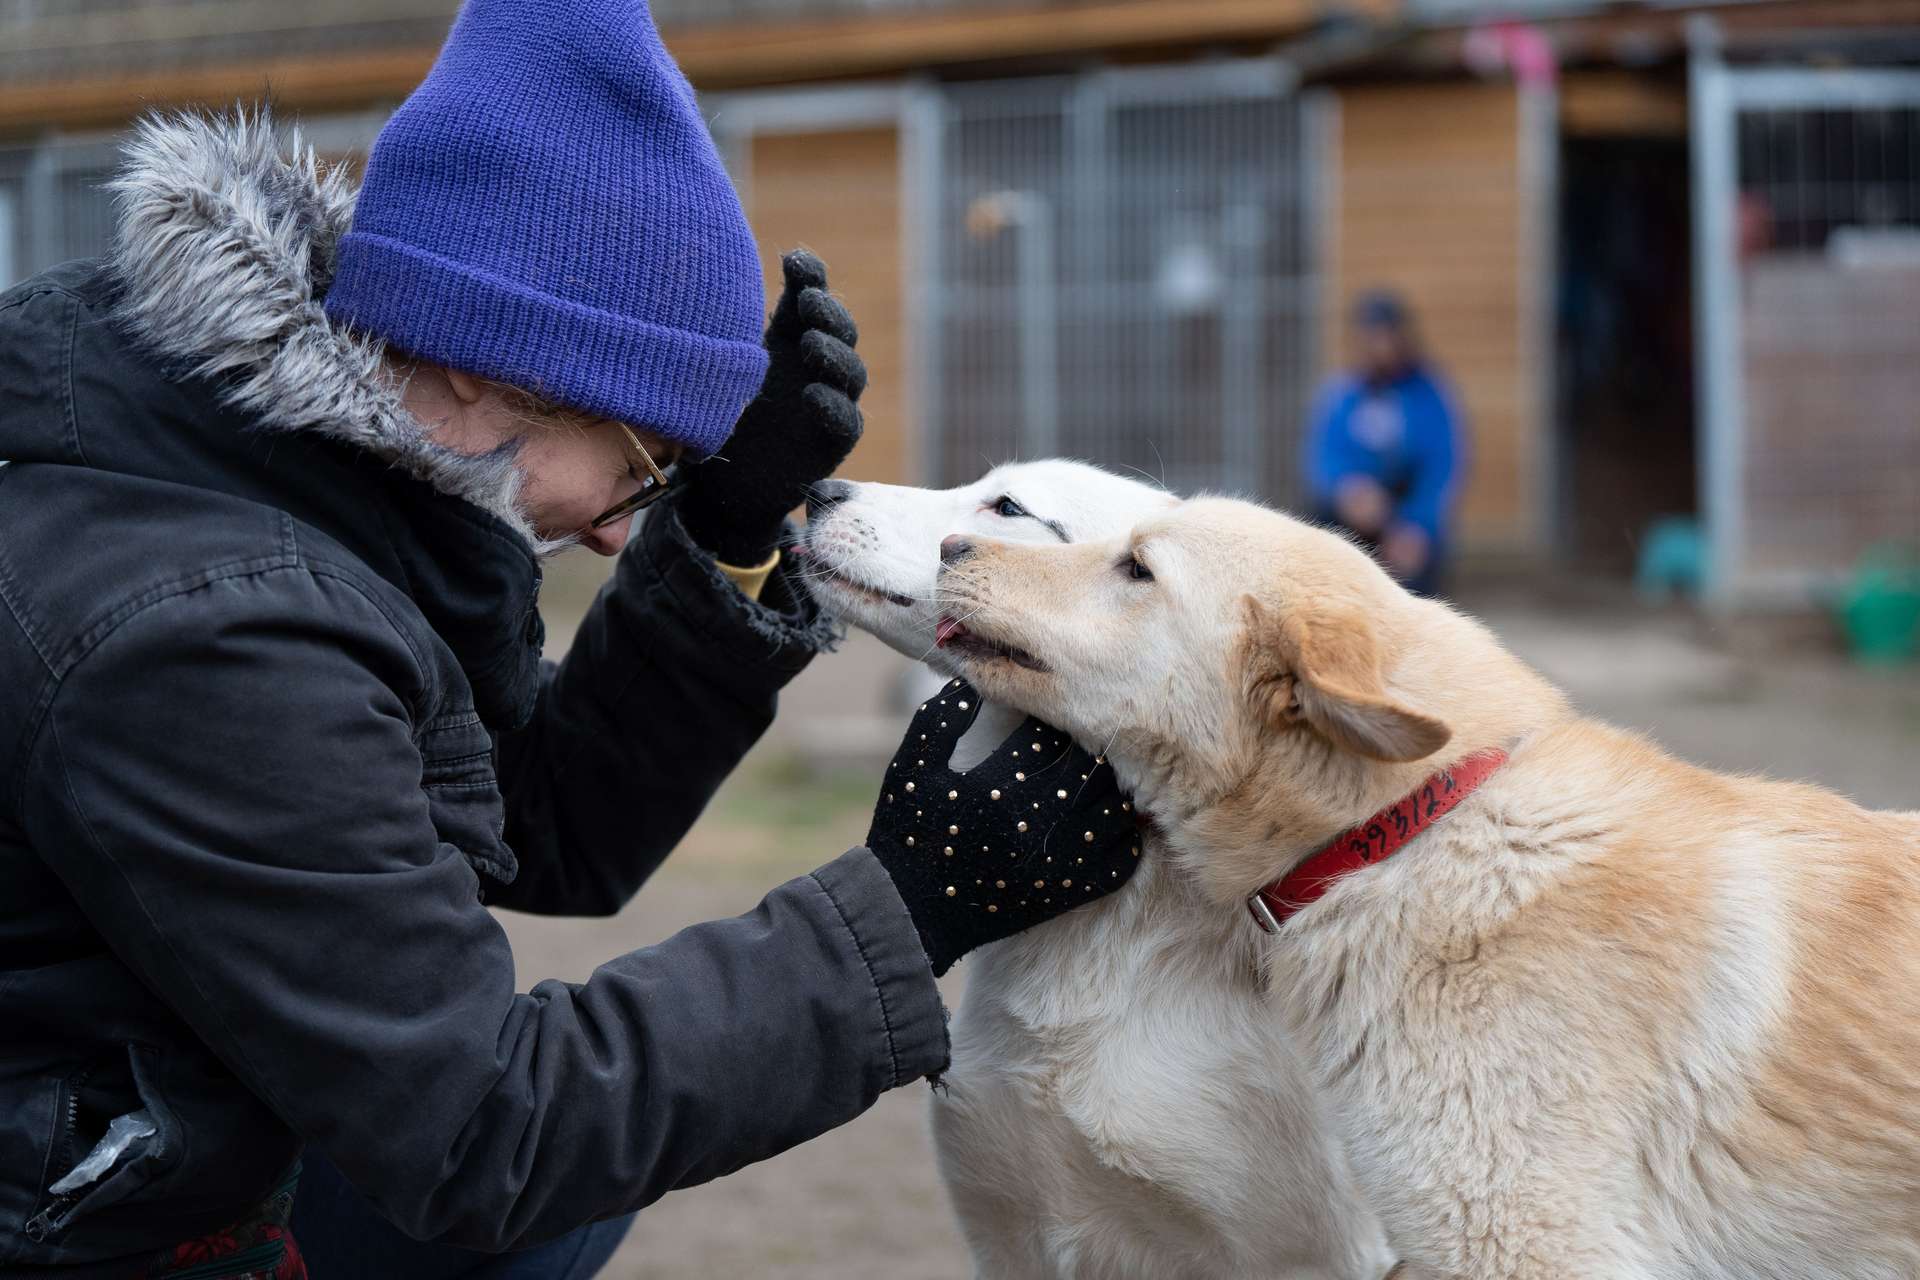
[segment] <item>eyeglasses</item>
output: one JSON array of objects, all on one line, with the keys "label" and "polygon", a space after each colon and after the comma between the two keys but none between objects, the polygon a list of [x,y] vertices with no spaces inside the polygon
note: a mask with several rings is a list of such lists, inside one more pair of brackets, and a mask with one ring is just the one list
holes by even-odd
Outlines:
[{"label": "eyeglasses", "polygon": [[672,483],[670,476],[658,466],[632,430],[624,422],[616,424],[644,465],[647,474],[642,477],[638,491],[608,509],[590,522],[590,528],[598,529],[618,521],[653,504],[667,493]]}]

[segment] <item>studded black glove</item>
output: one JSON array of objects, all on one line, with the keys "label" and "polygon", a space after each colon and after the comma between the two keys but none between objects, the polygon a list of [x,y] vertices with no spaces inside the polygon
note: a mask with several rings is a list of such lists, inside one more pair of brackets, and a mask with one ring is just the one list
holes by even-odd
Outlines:
[{"label": "studded black glove", "polygon": [[763,338],[771,360],[761,390],[745,409],[726,445],[714,457],[689,467],[679,513],[691,539],[725,563],[745,567],[763,563],[781,540],[786,514],[803,504],[812,485],[834,473],[860,438],[863,422],[856,404],[867,383],[867,370],[854,350],[858,330],[846,309],[828,293],[825,264],[805,249],[783,257],[784,289]]},{"label": "studded black glove", "polygon": [[867,844],[890,875],[907,906],[937,976],[966,952],[1043,922],[1121,887],[1138,863],[1140,841],[1130,802],[1119,790],[1111,766],[1087,753],[1058,731],[1031,717],[986,760],[964,774],[947,767],[955,745],[979,711],[979,696],[970,686],[955,680],[921,708],[886,774]]}]

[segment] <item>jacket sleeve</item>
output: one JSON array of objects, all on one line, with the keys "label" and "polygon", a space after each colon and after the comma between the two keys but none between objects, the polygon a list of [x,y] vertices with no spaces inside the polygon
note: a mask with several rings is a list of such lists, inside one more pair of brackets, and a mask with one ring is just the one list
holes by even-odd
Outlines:
[{"label": "jacket sleeve", "polygon": [[547,670],[532,723],[499,741],[501,785],[507,808],[506,837],[521,865],[514,883],[488,892],[492,904],[546,914],[611,914],[623,906],[686,834],[722,782],[772,721],[779,691],[833,635],[788,569],[778,569],[763,587],[760,602],[748,599],[686,535],[671,501],[655,507],[586,617],[564,662]]},{"label": "jacket sleeve", "polygon": [[458,849],[439,842],[420,786],[422,762],[411,731],[422,671],[402,635],[355,585],[295,567],[219,579],[142,606],[71,668],[40,723],[24,783],[25,829],[112,948],[298,1136],[319,1146],[403,1231],[489,1251],[531,1244],[777,1153],[860,1114],[881,1091],[943,1068],[948,1046],[937,989],[905,908],[872,855],[859,849],[773,891],[755,910],[609,961],[581,986],[549,981],[517,995],[508,941],[477,898],[478,878]]},{"label": "jacket sleeve", "polygon": [[1445,525],[1454,494],[1463,428],[1451,393],[1435,380],[1423,381],[1420,395],[1413,402],[1416,412],[1409,414],[1409,450],[1413,461],[1410,488],[1395,512],[1395,519],[1419,527],[1436,545],[1444,540]]},{"label": "jacket sleeve", "polygon": [[1354,474],[1373,474],[1370,460],[1354,446],[1345,425],[1355,390],[1351,378],[1341,377],[1329,381],[1319,391],[1309,412],[1305,454],[1306,478],[1315,507],[1323,510],[1331,508],[1342,482]]}]

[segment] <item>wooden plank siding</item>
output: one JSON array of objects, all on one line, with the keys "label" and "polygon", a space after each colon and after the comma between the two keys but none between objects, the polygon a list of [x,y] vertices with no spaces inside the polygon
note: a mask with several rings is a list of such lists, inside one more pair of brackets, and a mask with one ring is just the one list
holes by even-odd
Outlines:
[{"label": "wooden plank siding", "polygon": [[1311,0],[1045,0],[1036,4],[972,9],[963,6],[922,12],[857,14],[793,21],[668,27],[662,35],[691,78],[702,87],[759,85],[898,73],[923,67],[1097,52],[1118,53],[1226,42],[1261,42],[1287,38],[1333,11],[1386,19],[1399,11],[1400,0],[1346,0],[1339,8]]},{"label": "wooden plank siding", "polygon": [[1403,293],[1416,315],[1425,346],[1457,391],[1472,432],[1473,463],[1462,501],[1462,536],[1471,549],[1534,552],[1539,524],[1539,452],[1549,429],[1539,373],[1528,353],[1551,356],[1527,327],[1545,321],[1524,304],[1531,265],[1520,95],[1510,84],[1452,83],[1349,87],[1338,92],[1337,144],[1331,149],[1323,349],[1334,367],[1350,352],[1346,316],[1352,297],[1370,287],[1388,287]]},{"label": "wooden plank siding", "polygon": [[1674,75],[1656,77],[1630,71],[1606,69],[1568,72],[1562,79],[1560,90],[1561,128],[1569,137],[1685,137],[1689,125],[1685,82]]},{"label": "wooden plank siding", "polygon": [[779,253],[804,244],[827,262],[833,291],[843,299],[860,326],[859,351],[868,368],[871,381],[861,403],[866,423],[864,438],[840,474],[845,478],[900,483],[916,482],[919,474],[909,413],[907,339],[902,291],[899,144],[895,128],[883,127],[818,132],[765,134],[752,139],[742,186],[763,259],[769,307],[781,288]]}]

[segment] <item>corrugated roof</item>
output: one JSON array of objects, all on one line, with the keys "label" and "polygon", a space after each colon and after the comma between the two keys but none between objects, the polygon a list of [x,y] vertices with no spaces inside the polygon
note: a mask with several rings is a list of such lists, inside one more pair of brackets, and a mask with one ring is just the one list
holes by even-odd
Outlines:
[{"label": "corrugated roof", "polygon": [[[127,71],[150,72],[277,58],[438,46],[459,7],[459,0],[0,0],[0,81],[58,80]],[[963,10],[1033,4],[1031,0],[654,0],[655,18],[666,27],[691,27],[859,15]]]},{"label": "corrugated roof", "polygon": [[0,80],[57,80],[127,71],[157,71],[277,57],[438,45],[458,7],[458,0],[132,0],[0,0]]},{"label": "corrugated roof", "polygon": [[[693,25],[851,16],[867,14],[897,14],[936,11],[972,10],[1019,5],[1034,7],[1033,0],[654,0],[652,8],[657,20],[664,25]],[[1064,5],[1074,0],[1055,0]]]}]

